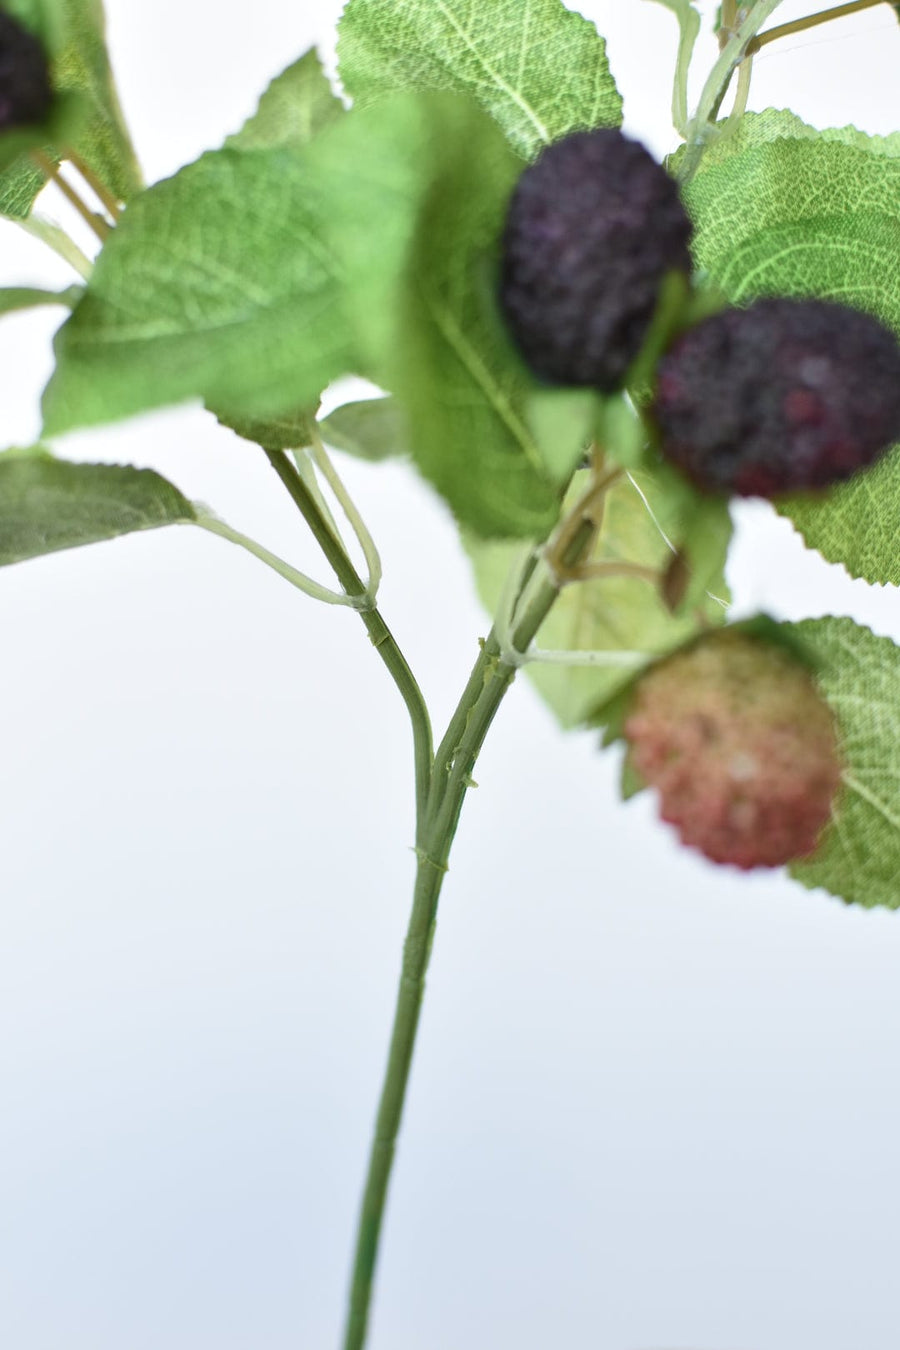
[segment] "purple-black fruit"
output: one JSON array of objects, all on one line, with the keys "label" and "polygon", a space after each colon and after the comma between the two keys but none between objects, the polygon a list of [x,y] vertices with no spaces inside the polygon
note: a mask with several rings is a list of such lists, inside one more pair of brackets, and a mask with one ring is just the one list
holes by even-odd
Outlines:
[{"label": "purple-black fruit", "polygon": [[544,381],[564,385],[591,386],[607,392],[619,386],[646,337],[665,274],[673,270],[689,274],[691,225],[673,180],[642,146],[614,128],[576,132],[548,146],[521,175],[510,202],[504,236],[500,301],[508,326],[527,364]]},{"label": "purple-black fruit", "polygon": [[868,314],[829,301],[774,298],[719,312],[682,334],[659,363],[654,411],[662,453],[681,468],[702,490],[767,498],[785,492],[826,487],[868,465],[900,438],[900,347],[894,334]]},{"label": "purple-black fruit", "polygon": [[49,111],[52,98],[47,58],[39,39],[7,14],[0,11],[0,132],[41,123]]}]

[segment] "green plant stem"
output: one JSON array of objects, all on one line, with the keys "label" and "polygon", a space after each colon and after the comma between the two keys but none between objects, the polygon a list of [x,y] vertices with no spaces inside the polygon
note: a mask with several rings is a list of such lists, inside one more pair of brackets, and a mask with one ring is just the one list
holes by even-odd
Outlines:
[{"label": "green plant stem", "polygon": [[318,430],[314,430],[310,449],[313,461],[333,493],[354,533],[364,556],[368,573],[367,591],[374,597],[378,591],[382,575],[381,559],[373,539],[353,500],[336,470],[325,448]]},{"label": "green plant stem", "polygon": [[195,514],[194,524],[243,548],[309,597],[325,603],[347,606],[358,609],[366,608],[367,596],[360,597],[330,590],[296,569],[253,539],[230,526],[199,503],[194,502]]},{"label": "green plant stem", "polygon": [[720,51],[723,50],[736,24],[737,12],[737,0],[721,0],[720,21],[718,32],[718,40]]},{"label": "green plant stem", "polygon": [[758,0],[748,9],[743,20],[726,42],[706,81],[688,131],[685,154],[681,163],[678,177],[681,184],[687,183],[694,174],[711,135],[715,134],[714,122],[735,70],[746,59],[747,49],[762,25],[777,8],[782,0]]},{"label": "green plant stem", "polygon": [[885,2],[885,0],[852,0],[850,2],[792,21],[779,25],[752,39],[745,52],[748,56],[754,54],[767,44],[793,34],[810,29],[821,24],[859,12]]},{"label": "green plant stem", "polygon": [[[417,846],[427,803],[432,773],[432,736],[429,714],[420,689],[393,635],[376,607],[372,605],[358,609],[374,647],[391,675],[406,705],[410,717],[414,745]],[[265,450],[265,454],[302,514],[345,592],[352,597],[366,597],[367,589],[340,541],[325,518],[317,501],[285,452]]]},{"label": "green plant stem", "polygon": [[[407,1088],[436,921],[439,896],[462,806],[472,781],[472,772],[488,730],[517,671],[517,662],[502,660],[499,639],[493,629],[482,649],[436,756],[426,813],[420,839],[413,905],[406,937],[388,1060],[378,1109],[359,1221],[343,1350],[362,1350],[366,1337],[373,1280],[388,1188]],[[522,576],[520,595],[528,586],[529,598],[512,629],[511,643],[516,653],[524,654],[563,588],[558,568],[543,568],[540,575],[537,551]],[[557,563],[564,569],[581,561],[596,536],[596,524],[588,514],[571,532]]]}]

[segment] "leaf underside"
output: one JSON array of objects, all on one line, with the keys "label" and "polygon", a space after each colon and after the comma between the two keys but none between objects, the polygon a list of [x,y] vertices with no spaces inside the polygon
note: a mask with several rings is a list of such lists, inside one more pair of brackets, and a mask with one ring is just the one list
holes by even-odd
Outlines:
[{"label": "leaf underside", "polygon": [[820,685],[839,722],[845,761],[844,784],[834,816],[813,856],[807,861],[795,863],[789,869],[792,876],[807,887],[822,887],[851,904],[900,908],[900,724],[896,712],[900,691],[900,650],[890,638],[880,637],[848,618],[829,617],[785,625],[808,644],[818,659]]},{"label": "leaf underside", "polygon": [[40,448],[12,450],[0,454],[0,566],[142,530],[195,520],[194,507],[173,485],[153,471],[121,466],[78,464],[59,460]]}]

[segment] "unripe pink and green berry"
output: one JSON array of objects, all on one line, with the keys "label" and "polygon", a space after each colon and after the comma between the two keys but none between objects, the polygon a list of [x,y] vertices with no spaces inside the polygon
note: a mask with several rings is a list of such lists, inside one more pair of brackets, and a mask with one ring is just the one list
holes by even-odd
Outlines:
[{"label": "unripe pink and green berry", "polygon": [[809,669],[781,646],[738,631],[716,632],[654,667],[638,683],[624,730],[631,764],[642,780],[659,792],[661,818],[676,827],[684,844],[697,848],[713,861],[745,869],[783,865],[812,853],[830,817],[841,778],[841,764],[835,720]]}]

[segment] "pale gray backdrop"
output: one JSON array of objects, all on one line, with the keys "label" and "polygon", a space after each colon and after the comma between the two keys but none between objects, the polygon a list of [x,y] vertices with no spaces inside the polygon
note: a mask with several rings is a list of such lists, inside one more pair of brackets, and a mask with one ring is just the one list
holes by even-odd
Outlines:
[{"label": "pale gray backdrop", "polygon": [[[27,563],[2,572],[2,905],[0,909],[0,1344],[10,1350],[329,1350],[337,1344],[353,1223],[390,1018],[412,873],[410,747],[402,706],[352,614],[315,605],[226,543],[179,528]],[[615,757],[599,758],[591,736],[563,736],[523,680],[508,700],[482,759],[447,883],[381,1265],[371,1350],[648,1350],[894,1350],[900,1340],[896,1279],[900,917],[855,911],[769,875],[746,878],[698,862],[654,822],[650,798],[617,804]],[[249,7],[192,0],[107,0],[112,47],[127,113],[150,180],[169,173],[241,124],[267,80],[316,38],[326,42],[339,4],[259,0]],[[439,717],[447,716],[486,627],[446,511],[404,467],[370,468],[341,464],[385,555],[384,607]],[[148,463],[299,563],[326,575],[260,455],[190,407],[72,438],[60,448],[73,457]],[[789,104],[815,122],[887,131],[899,124],[900,29],[887,6],[772,49],[757,61],[752,105]],[[765,507],[744,507],[732,576],[740,606],[796,616],[837,610],[900,637],[897,599],[816,563]],[[630,129],[667,150],[673,16],[640,0],[585,4],[606,34]],[[4,438],[30,442],[56,314],[40,312],[0,324]],[[71,280],[13,227],[1,229],[3,283]],[[785,2],[785,19],[817,6]]]}]

